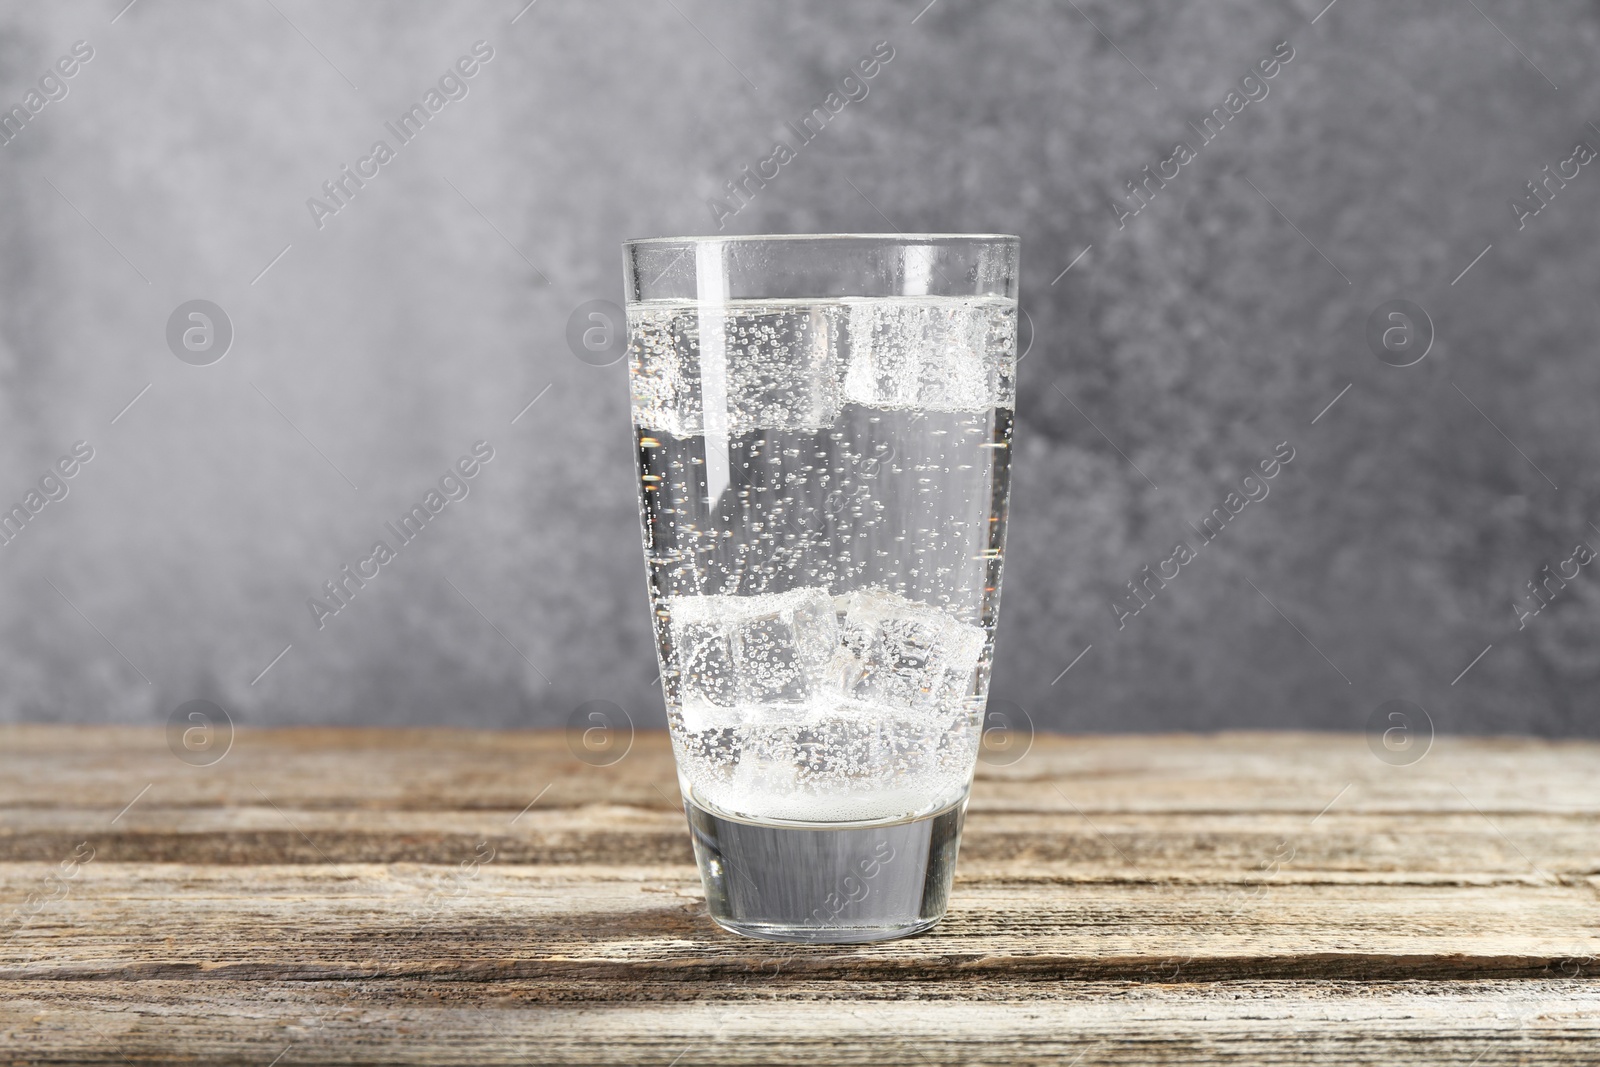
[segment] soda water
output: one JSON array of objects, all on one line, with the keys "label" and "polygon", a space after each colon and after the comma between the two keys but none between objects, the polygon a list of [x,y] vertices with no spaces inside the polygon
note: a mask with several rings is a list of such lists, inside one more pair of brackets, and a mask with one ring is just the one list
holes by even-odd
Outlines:
[{"label": "soda water", "polygon": [[[952,809],[965,799],[975,766],[992,654],[1006,520],[1015,387],[1016,303],[1007,297],[900,297],[702,302],[645,299],[628,311],[630,372],[650,594],[670,728],[683,793],[705,817],[816,828],[900,823]],[[861,847],[894,852],[881,833]]]}]

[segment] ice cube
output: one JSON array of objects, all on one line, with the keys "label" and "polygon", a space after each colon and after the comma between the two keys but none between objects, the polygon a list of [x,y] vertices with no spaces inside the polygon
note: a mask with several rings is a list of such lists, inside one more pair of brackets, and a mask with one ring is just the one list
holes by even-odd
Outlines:
[{"label": "ice cube", "polygon": [[[725,429],[731,435],[762,429],[816,431],[834,424],[840,407],[838,351],[842,314],[838,304],[783,305],[733,304],[706,307],[681,303],[659,305],[641,304],[629,309],[630,379],[636,423],[683,438],[705,433],[705,396],[722,397],[727,414]],[[714,329],[722,344],[702,347],[701,329]],[[713,380],[714,368],[720,369],[721,381]]]},{"label": "ice cube", "polygon": [[838,643],[838,624],[831,597],[823,587],[797,589],[778,594],[685,596],[667,598],[664,603],[679,671],[678,697],[685,709],[705,705],[725,708],[747,705],[803,703],[824,693],[828,684],[829,667]]},{"label": "ice cube", "polygon": [[976,411],[1015,405],[1016,313],[1014,302],[993,299],[924,298],[847,300],[848,357],[843,382],[844,401],[880,408],[943,411]]},{"label": "ice cube", "polygon": [[895,709],[954,710],[969,696],[972,677],[986,644],[983,628],[961,621],[942,610],[879,588],[851,593],[833,599],[841,636],[831,671],[846,698]]},{"label": "ice cube", "polygon": [[690,623],[683,626],[673,642],[679,653],[680,671],[680,693],[688,703],[703,703],[718,707],[731,707],[737,700],[733,685],[730,641],[726,633],[713,623]]}]

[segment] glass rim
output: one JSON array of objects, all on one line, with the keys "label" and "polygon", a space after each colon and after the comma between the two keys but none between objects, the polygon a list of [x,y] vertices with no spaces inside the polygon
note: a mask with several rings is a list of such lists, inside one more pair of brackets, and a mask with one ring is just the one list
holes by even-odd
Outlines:
[{"label": "glass rim", "polygon": [[908,243],[951,243],[965,241],[994,242],[1020,242],[1020,237],[1014,234],[994,233],[855,233],[754,234],[730,235],[666,236],[629,239],[622,242],[625,248],[647,245],[692,245],[728,242],[826,241],[878,241]]}]

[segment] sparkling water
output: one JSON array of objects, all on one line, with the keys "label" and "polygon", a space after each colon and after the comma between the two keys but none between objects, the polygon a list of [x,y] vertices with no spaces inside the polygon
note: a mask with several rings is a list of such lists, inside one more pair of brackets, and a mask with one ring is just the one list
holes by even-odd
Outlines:
[{"label": "sparkling water", "polygon": [[997,612],[1015,388],[1015,301],[999,298],[898,297],[800,301],[640,302],[629,307],[630,363],[647,561],[665,695],[682,788],[699,808],[738,820],[823,825],[905,821],[960,805],[970,785],[979,742]]}]

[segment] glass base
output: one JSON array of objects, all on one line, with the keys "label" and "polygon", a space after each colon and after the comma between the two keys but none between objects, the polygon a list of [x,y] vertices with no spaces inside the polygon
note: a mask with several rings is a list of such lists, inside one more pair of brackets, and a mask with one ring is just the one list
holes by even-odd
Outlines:
[{"label": "glass base", "polygon": [[760,824],[719,815],[686,798],[685,807],[711,918],[731,932],[770,940],[817,943],[862,943],[909,936],[933,928],[945,914],[967,800],[933,814],[899,822],[836,825]]}]

